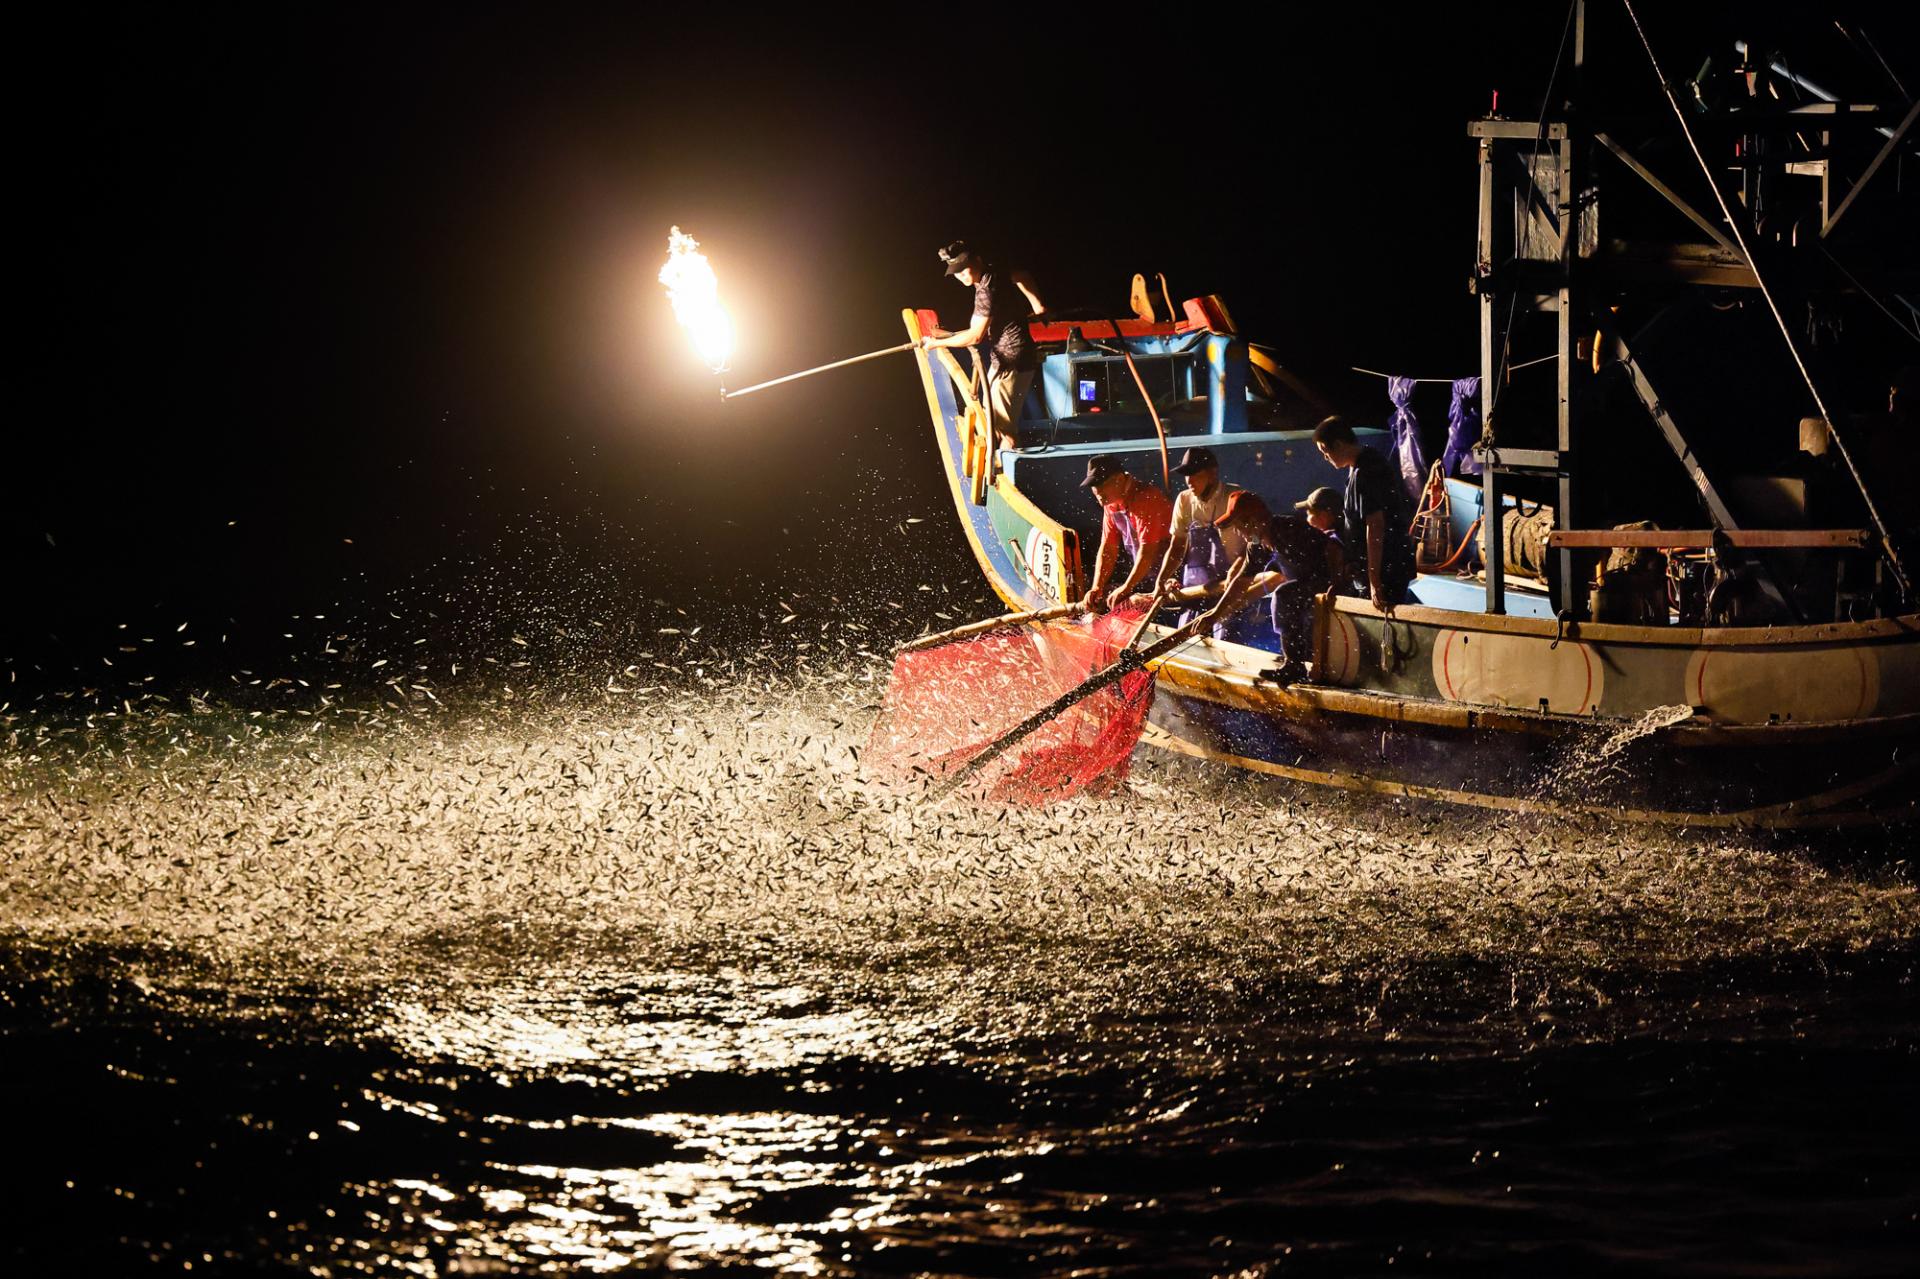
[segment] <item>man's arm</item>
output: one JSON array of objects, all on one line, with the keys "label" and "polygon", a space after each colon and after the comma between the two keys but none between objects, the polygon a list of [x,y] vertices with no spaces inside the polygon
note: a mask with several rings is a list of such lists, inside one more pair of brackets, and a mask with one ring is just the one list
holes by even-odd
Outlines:
[{"label": "man's arm", "polygon": [[1376,511],[1364,517],[1370,598],[1374,606],[1384,612],[1391,611],[1386,601],[1383,572],[1384,544],[1386,537],[1386,514],[1382,511]]},{"label": "man's arm", "polygon": [[1153,554],[1163,543],[1157,542],[1143,546],[1123,584],[1108,595],[1109,606],[1116,606],[1134,593],[1151,568],[1160,562],[1162,557]]},{"label": "man's arm", "polygon": [[1103,519],[1102,535],[1089,588],[1082,602],[1091,611],[1102,611],[1104,607],[1104,588],[1111,575],[1116,557],[1115,538],[1111,518]]},{"label": "man's arm", "polygon": [[920,343],[921,349],[960,348],[978,345],[984,338],[988,317],[975,315],[969,328],[961,332],[922,336]]},{"label": "man's arm", "polygon": [[1037,285],[1031,276],[1024,272],[1014,272],[1011,276],[1012,281],[1026,299],[1034,314],[1040,314],[1045,311],[1045,307],[1037,291]]},{"label": "man's arm", "polygon": [[[1252,545],[1229,570],[1220,598],[1200,619],[1200,630],[1205,632],[1222,619],[1230,617],[1256,600],[1269,594],[1283,583],[1283,576],[1275,571],[1257,575],[1251,572]],[[1256,581],[1262,578],[1268,579],[1256,586]]]},{"label": "man's arm", "polygon": [[1160,564],[1155,578],[1156,582],[1177,582],[1186,551],[1187,533],[1184,528],[1176,528],[1169,537],[1166,553]]},{"label": "man's arm", "polygon": [[1232,615],[1243,604],[1243,598],[1247,593],[1242,587],[1243,580],[1250,566],[1250,553],[1243,553],[1230,569],[1221,596],[1206,613],[1207,620],[1201,629],[1209,629],[1215,620]]}]

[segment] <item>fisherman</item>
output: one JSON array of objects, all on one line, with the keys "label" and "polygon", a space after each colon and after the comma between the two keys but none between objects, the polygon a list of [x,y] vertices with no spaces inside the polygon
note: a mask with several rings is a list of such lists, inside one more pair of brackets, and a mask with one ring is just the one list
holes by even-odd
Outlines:
[{"label": "fisherman", "polygon": [[[1175,499],[1167,553],[1157,575],[1162,588],[1211,586],[1225,580],[1233,564],[1247,552],[1247,543],[1237,530],[1216,528],[1215,524],[1231,495],[1242,491],[1239,486],[1220,481],[1218,459],[1211,449],[1200,447],[1187,449],[1175,470],[1185,477],[1186,483]],[[1265,626],[1264,610],[1250,605],[1207,628],[1216,639],[1252,644]],[[1182,612],[1177,622],[1182,626],[1198,615],[1198,608]]]},{"label": "fisherman", "polygon": [[938,251],[947,275],[975,291],[971,325],[958,334],[939,328],[919,339],[922,349],[974,347],[986,343],[990,353],[987,375],[987,399],[993,432],[1003,448],[1018,448],[1018,426],[1024,402],[1041,360],[1028,328],[1028,318],[1045,310],[1033,279],[1026,272],[1005,270],[971,249],[965,241],[955,241]]},{"label": "fisherman", "polygon": [[[1332,534],[1333,516],[1328,499],[1334,496],[1331,489],[1320,489],[1295,507],[1306,515],[1273,515],[1259,495],[1244,490],[1231,496],[1216,524],[1241,536],[1256,555],[1263,550],[1268,556],[1267,570],[1283,573],[1285,580],[1272,591],[1272,627],[1281,640],[1283,664],[1265,676],[1282,683],[1304,682],[1308,676],[1307,660],[1311,650],[1311,610],[1316,596],[1332,592],[1344,569],[1345,557],[1339,540]],[[1230,616],[1239,601],[1223,601],[1220,612]],[[1240,587],[1233,594],[1245,596],[1248,588]]]},{"label": "fisherman", "polygon": [[[1091,581],[1082,603],[1089,612],[1097,614],[1118,606],[1138,591],[1165,559],[1164,551],[1171,527],[1172,505],[1160,487],[1137,479],[1122,469],[1118,457],[1106,453],[1091,458],[1081,487],[1090,490],[1105,512],[1100,544]],[[1110,592],[1104,592],[1122,545],[1132,558],[1132,566],[1125,580]]]},{"label": "fisherman", "polygon": [[1160,565],[1158,577],[1163,586],[1210,586],[1224,579],[1233,562],[1245,551],[1245,542],[1235,531],[1215,529],[1215,522],[1225,509],[1229,496],[1241,488],[1221,481],[1217,457],[1209,447],[1188,448],[1173,471],[1183,476],[1186,484],[1175,497],[1166,557]]},{"label": "fisherman", "polygon": [[1351,426],[1334,415],[1323,420],[1314,430],[1314,444],[1331,466],[1349,471],[1341,512],[1341,536],[1344,546],[1352,549],[1356,563],[1353,570],[1355,584],[1362,584],[1375,608],[1390,615],[1396,606],[1406,601],[1408,590],[1417,575],[1414,545],[1409,530],[1413,515],[1410,499],[1387,459],[1374,448],[1360,445]]}]

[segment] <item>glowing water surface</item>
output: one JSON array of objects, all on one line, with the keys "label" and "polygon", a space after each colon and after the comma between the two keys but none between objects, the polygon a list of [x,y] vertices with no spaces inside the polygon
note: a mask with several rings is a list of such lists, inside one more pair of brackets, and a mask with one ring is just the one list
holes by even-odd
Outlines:
[{"label": "glowing water surface", "polygon": [[1898,853],[1854,861],[1741,839],[1531,822],[1333,798],[1143,753],[1130,797],[1038,810],[933,809],[864,786],[856,757],[876,690],[868,669],[794,686],[609,696],[586,706],[497,697],[259,721],[212,704],[92,722],[14,719],[0,811],[6,1095],[61,1134],[13,1163],[29,1184],[7,1247],[53,1266],[439,1274],[744,1268],[790,1273],[1307,1273],[1595,1270],[1898,1272],[1912,1254],[1920,1179],[1912,1165],[1916,892]]}]

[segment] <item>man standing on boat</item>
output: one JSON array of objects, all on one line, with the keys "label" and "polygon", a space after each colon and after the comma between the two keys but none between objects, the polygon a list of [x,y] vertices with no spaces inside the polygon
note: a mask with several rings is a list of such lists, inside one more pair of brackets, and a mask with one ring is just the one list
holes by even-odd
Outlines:
[{"label": "man standing on boat", "polygon": [[1342,542],[1357,557],[1364,556],[1366,594],[1374,606],[1385,614],[1406,601],[1408,590],[1417,575],[1415,551],[1409,530],[1412,519],[1411,501],[1388,460],[1376,450],[1359,444],[1351,427],[1337,416],[1324,419],[1314,430],[1315,445],[1329,464],[1349,472],[1342,506],[1341,531]]},{"label": "man standing on boat", "polygon": [[[1311,649],[1313,601],[1318,595],[1330,592],[1345,567],[1340,541],[1332,535],[1333,515],[1320,495],[1333,496],[1331,490],[1322,489],[1297,506],[1305,515],[1274,516],[1257,494],[1240,490],[1229,498],[1216,526],[1242,538],[1256,554],[1264,550],[1269,556],[1268,570],[1282,572],[1286,578],[1273,592],[1272,624],[1281,641],[1284,663],[1265,677],[1284,683],[1303,682],[1307,677],[1306,661]],[[1223,600],[1219,608],[1224,616],[1239,607],[1239,598]],[[1244,587],[1232,593],[1243,598],[1247,593]]]},{"label": "man standing on boat", "polygon": [[[1082,488],[1089,489],[1105,511],[1101,540],[1090,585],[1082,603],[1090,613],[1103,613],[1141,590],[1164,560],[1173,507],[1160,487],[1138,480],[1122,469],[1116,456],[1105,453],[1090,459]],[[1114,571],[1120,546],[1124,546],[1134,562],[1122,585],[1107,593],[1105,588]]]},{"label": "man standing on boat", "polygon": [[1018,447],[1017,430],[1022,407],[1041,360],[1026,323],[1030,317],[1045,310],[1033,279],[1024,272],[1004,270],[970,249],[965,241],[955,241],[938,251],[947,275],[975,291],[970,328],[958,333],[940,329],[921,338],[922,349],[974,347],[986,343],[990,353],[986,396],[993,432],[1003,448]]}]

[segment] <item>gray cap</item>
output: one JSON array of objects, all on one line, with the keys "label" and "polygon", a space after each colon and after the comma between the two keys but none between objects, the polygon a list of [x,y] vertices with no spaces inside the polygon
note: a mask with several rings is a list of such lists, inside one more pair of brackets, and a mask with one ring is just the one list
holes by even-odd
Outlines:
[{"label": "gray cap", "polygon": [[1314,510],[1337,514],[1342,508],[1343,502],[1341,494],[1331,487],[1323,486],[1315,489],[1305,499],[1294,504],[1295,510]]}]

